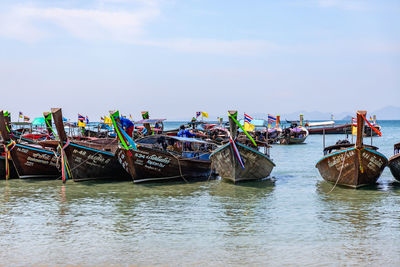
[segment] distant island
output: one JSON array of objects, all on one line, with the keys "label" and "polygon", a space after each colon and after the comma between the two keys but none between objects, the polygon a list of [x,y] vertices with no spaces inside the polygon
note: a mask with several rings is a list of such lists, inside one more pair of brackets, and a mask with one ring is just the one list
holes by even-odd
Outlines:
[{"label": "distant island", "polygon": [[[312,112],[302,110],[298,111],[284,114],[280,114],[281,116],[281,120],[299,120],[299,115],[303,114],[305,120],[331,120],[333,114],[333,120],[340,120],[351,121],[351,118],[355,116],[355,112],[341,112],[337,113],[333,112],[329,113],[328,112],[310,111]],[[372,111],[368,110],[368,116],[376,115],[377,120],[400,120],[400,107],[391,106],[387,106],[377,110]],[[267,114],[261,113],[254,114],[254,118],[263,118],[267,117]]]}]

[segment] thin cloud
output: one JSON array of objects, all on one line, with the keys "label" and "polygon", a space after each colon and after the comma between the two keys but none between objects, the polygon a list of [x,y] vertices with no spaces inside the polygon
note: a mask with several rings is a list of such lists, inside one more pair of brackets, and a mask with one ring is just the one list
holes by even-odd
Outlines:
[{"label": "thin cloud", "polygon": [[158,7],[153,4],[149,6],[143,6],[134,11],[109,11],[97,9],[76,9],[54,8],[41,8],[26,6],[18,6],[13,8],[5,14],[1,14],[0,23],[0,36],[31,42],[41,40],[45,38],[57,34],[51,30],[48,24],[57,26],[67,32],[75,38],[91,40],[105,40],[128,41],[132,40],[140,35],[144,32],[144,26],[158,16],[160,12]]},{"label": "thin cloud", "polygon": [[[277,45],[261,40],[224,40],[201,38],[196,39],[188,38],[171,38],[159,40],[144,37],[145,27],[160,15],[160,8],[156,1],[130,0],[102,0],[97,3],[103,8],[81,9],[51,8],[41,8],[29,6],[17,6],[13,8],[7,13],[0,17],[0,36],[13,39],[30,42],[35,42],[48,39],[60,34],[60,29],[76,39],[93,41],[100,40],[112,41],[144,46],[159,47],[183,52],[192,53],[217,54],[224,55],[253,55],[265,53],[278,48]],[[113,4],[122,2],[134,4],[136,9],[132,11],[110,11],[103,6],[106,4]],[[58,26],[55,28],[51,26]]]}]

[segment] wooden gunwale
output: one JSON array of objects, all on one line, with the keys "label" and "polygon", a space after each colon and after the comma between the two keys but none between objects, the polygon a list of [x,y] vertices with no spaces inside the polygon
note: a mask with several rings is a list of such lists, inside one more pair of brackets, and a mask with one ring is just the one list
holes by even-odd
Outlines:
[{"label": "wooden gunwale", "polygon": [[[323,160],[331,156],[342,153],[346,151],[350,151],[358,148],[354,147],[356,146],[349,148],[336,151],[326,155],[319,160],[316,164],[316,165]],[[387,159],[384,155],[378,152],[365,147],[361,148],[363,149],[357,149],[360,150],[364,149],[376,154]]]},{"label": "wooden gunwale", "polygon": [[[104,154],[110,156],[114,156],[114,154],[101,150],[99,150],[92,148],[84,146],[82,146],[71,142],[70,141],[69,146],[75,146],[86,150],[90,150],[95,152]],[[66,142],[63,143],[66,144]]]},{"label": "wooden gunwale", "polygon": [[[30,146],[22,145],[24,144],[18,144],[18,143],[14,146],[22,147],[27,149],[34,150],[41,152],[46,153],[53,155],[54,155],[54,153],[50,151],[34,147]],[[58,153],[55,154],[58,156]]]}]

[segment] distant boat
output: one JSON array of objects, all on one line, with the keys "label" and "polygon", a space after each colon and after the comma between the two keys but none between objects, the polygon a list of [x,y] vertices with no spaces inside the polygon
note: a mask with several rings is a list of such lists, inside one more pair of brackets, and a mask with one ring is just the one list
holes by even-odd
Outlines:
[{"label": "distant boat", "polygon": [[267,128],[268,136],[267,138],[269,143],[273,144],[278,142],[280,137],[281,137],[283,131],[281,127],[280,126],[280,117],[278,114],[276,117],[276,123],[275,127],[271,128]]},{"label": "distant boat", "polygon": [[392,174],[395,178],[396,180],[400,181],[400,143],[398,143],[394,145],[394,155],[391,157],[390,157],[388,165],[390,169]]},{"label": "distant boat", "polygon": [[[251,133],[253,137],[254,137],[257,144],[261,144],[266,142],[269,144],[277,143],[282,133],[282,129],[280,126],[280,117],[279,114],[276,118],[276,125],[272,128],[270,128],[270,123],[268,120],[262,119],[254,119],[250,122],[255,128]],[[242,138],[242,137],[247,140],[248,140],[246,136],[242,133],[240,133],[239,140],[240,142]],[[239,122],[243,127],[244,125],[244,119],[239,120]],[[228,140],[228,136],[226,136],[227,138]]]},{"label": "distant boat", "polygon": [[357,111],[357,140],[355,145],[348,142],[340,143],[324,148],[324,157],[319,160],[316,165],[322,177],[327,181],[336,184],[356,188],[368,185],[375,184],[388,162],[387,158],[377,151],[378,147],[368,146],[363,144],[364,120],[367,111]]},{"label": "distant boat", "polygon": [[[377,132],[372,129],[369,125],[366,125],[364,131],[364,136],[377,136]],[[371,123],[373,127],[379,131],[381,131],[381,127],[376,121],[376,117],[374,114],[373,118],[371,118],[372,123]]]},{"label": "distant boat", "polygon": [[348,133],[351,134],[351,124],[335,124],[335,121],[325,121],[323,122],[309,122],[305,124],[305,126],[310,134],[344,134]]},{"label": "distant boat", "polygon": [[300,125],[297,125],[297,122],[292,122],[290,126],[291,127],[284,128],[280,137],[280,144],[299,144],[304,143],[309,134],[308,130],[304,127],[303,126],[303,115],[300,115]]},{"label": "distant boat", "polygon": [[[305,126],[309,132],[310,135],[315,134],[351,134],[351,130],[352,124],[350,123],[338,124],[334,122],[336,121],[330,120],[332,121],[314,122],[306,122]],[[375,136],[377,135],[376,131],[373,131],[371,127],[369,125],[365,125],[364,128],[364,136]],[[372,120],[372,124],[374,128],[380,131],[381,130],[381,126],[376,123],[376,116],[374,115]]]},{"label": "distant boat", "polygon": [[257,148],[251,148],[236,141],[237,129],[238,127],[235,121],[237,118],[237,111],[229,111],[230,133],[230,142],[222,146],[213,152],[210,157],[213,165],[217,172],[222,178],[236,183],[241,181],[258,180],[268,177],[275,165],[269,157],[268,147],[266,147],[264,153],[257,150]]}]

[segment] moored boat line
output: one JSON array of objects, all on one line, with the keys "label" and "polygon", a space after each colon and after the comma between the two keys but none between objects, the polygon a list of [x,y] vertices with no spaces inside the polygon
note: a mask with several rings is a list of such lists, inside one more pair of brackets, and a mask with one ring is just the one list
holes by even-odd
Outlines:
[{"label": "moored boat line", "polygon": [[[196,181],[214,179],[218,174],[222,179],[235,182],[263,179],[269,177],[275,165],[270,156],[271,143],[293,144],[304,143],[308,135],[308,128],[303,126],[303,119],[301,115],[299,125],[293,123],[289,128],[280,128],[279,116],[274,117],[270,114],[268,120],[256,120],[245,114],[245,119],[243,123],[237,119],[237,111],[228,111],[229,125],[225,124],[220,119],[218,123],[192,122],[177,130],[164,131],[163,119],[150,119],[149,111],[141,112],[142,119],[133,123],[131,130],[119,120],[125,119],[117,113],[110,113],[113,125],[106,135],[92,133],[95,137],[86,137],[83,130],[80,135],[67,134],[61,108],[54,108],[49,112],[44,112],[45,131],[35,133],[27,132],[12,128],[10,113],[0,110],[0,129],[4,151],[0,156],[0,178],[46,178],[79,181],[108,179],[112,181],[121,180],[131,180],[136,183],[162,181]],[[363,136],[379,135],[381,127],[374,121],[370,124],[366,119],[366,112],[357,112],[357,144],[341,143],[324,148],[324,156],[315,164],[324,180],[336,184],[356,188],[375,183],[387,164],[396,180],[400,180],[400,144],[395,144],[395,154],[389,160],[379,152],[377,147],[363,144]],[[270,116],[277,125],[271,128]],[[254,123],[253,127],[248,127],[247,123]],[[325,129],[332,124],[324,123]],[[307,127],[318,126],[310,123]],[[325,134],[331,134],[324,129]],[[365,134],[368,128],[371,131]]]}]

